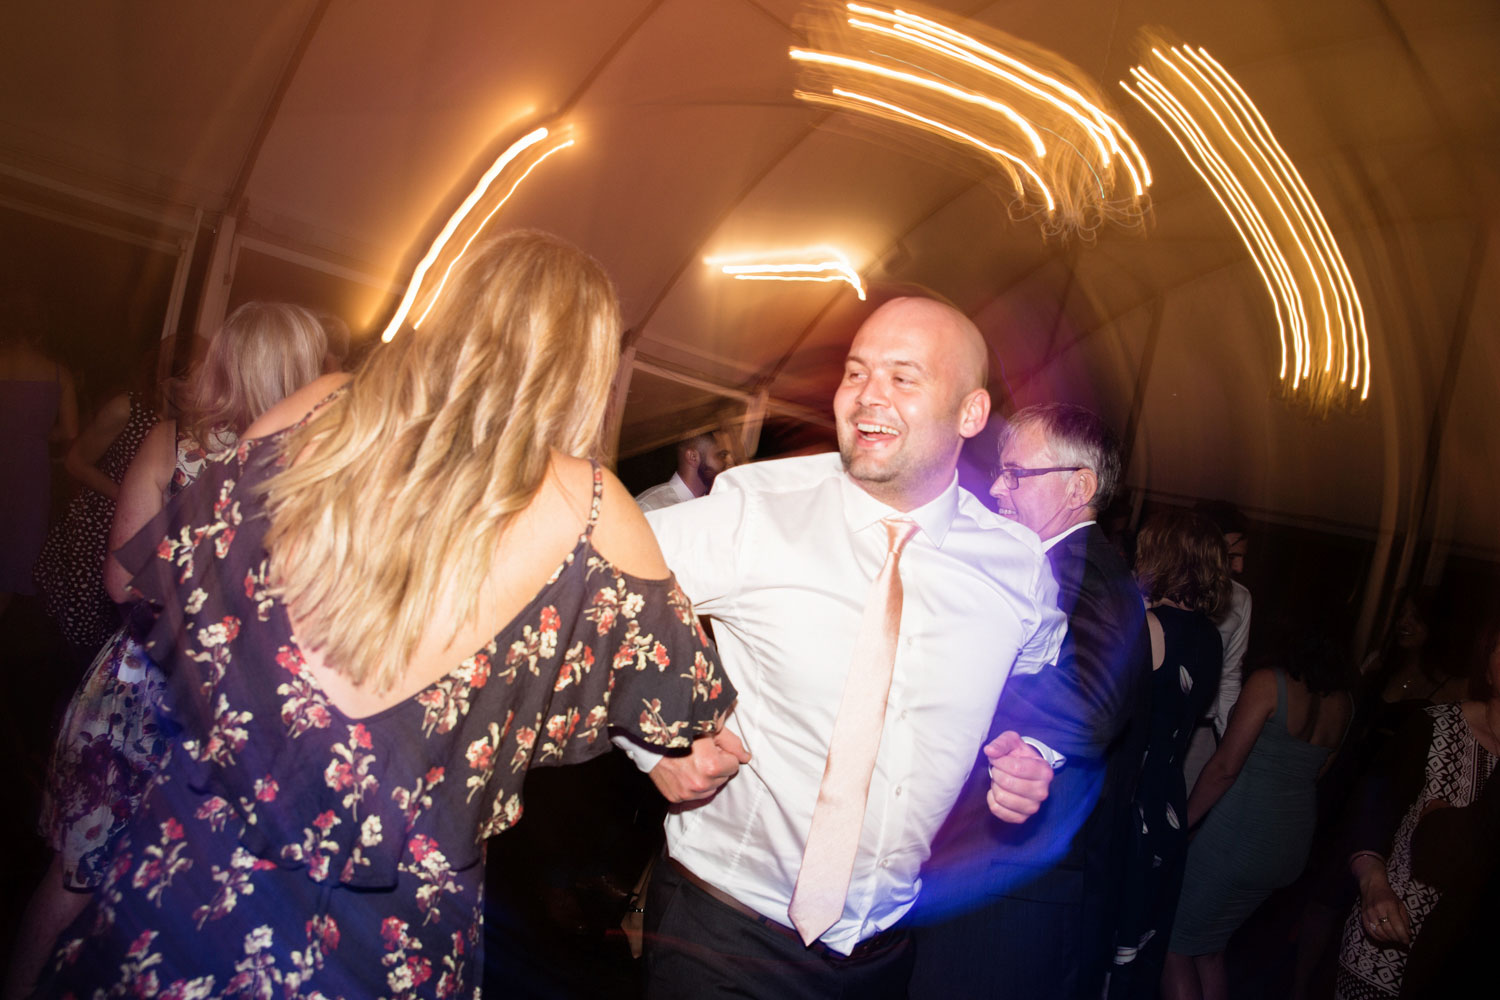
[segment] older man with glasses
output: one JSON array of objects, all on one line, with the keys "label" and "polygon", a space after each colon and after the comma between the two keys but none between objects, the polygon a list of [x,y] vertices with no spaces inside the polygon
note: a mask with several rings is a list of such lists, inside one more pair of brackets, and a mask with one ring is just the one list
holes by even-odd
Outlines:
[{"label": "older man with glasses", "polygon": [[1068,758],[1039,813],[1024,827],[1006,828],[986,815],[983,800],[987,776],[978,768],[935,842],[925,876],[912,997],[991,996],[1072,998],[1099,996],[1113,956],[1119,857],[1127,838],[1131,794],[1143,747],[1149,703],[1150,655],[1142,602],[1128,568],[1095,521],[1115,495],[1122,469],[1118,441],[1098,416],[1081,407],[1056,403],[1027,407],[1014,415],[1002,435],[992,491],[1001,514],[1037,532],[1059,584],[1059,604],[1069,619],[1069,632],[1056,667],[1010,681],[1002,697],[991,732],[1014,728],[1033,736]]}]

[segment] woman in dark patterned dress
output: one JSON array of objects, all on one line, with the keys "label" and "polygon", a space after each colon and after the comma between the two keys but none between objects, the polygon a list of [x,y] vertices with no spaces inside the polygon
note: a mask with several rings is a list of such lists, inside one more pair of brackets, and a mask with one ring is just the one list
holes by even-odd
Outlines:
[{"label": "woman in dark patterned dress", "polygon": [[[57,935],[85,905],[105,874],[111,841],[133,816],[141,797],[169,749],[168,739],[158,726],[154,706],[163,685],[162,675],[126,628],[120,628],[103,644],[68,706],[51,762],[38,828],[56,853],[27,908],[7,981],[6,998],[17,996],[34,980]],[[295,305],[252,302],[237,308],[212,340],[198,369],[178,393],[181,416],[164,419],[147,433],[119,487],[110,547],[121,546],[201,473],[210,453],[222,455],[233,449],[238,435],[269,407],[320,376],[327,345],[322,326],[311,312]],[[111,596],[125,600],[124,580]],[[102,572],[104,543],[99,543]]]},{"label": "woman in dark patterned dress", "polygon": [[80,485],[61,518],[48,533],[36,563],[35,579],[47,610],[77,659],[76,669],[81,669],[120,627],[121,619],[103,584],[102,574],[108,538],[123,477],[158,416],[151,392],[128,391],[110,398],[69,448],[64,465]]},{"label": "woman in dark patterned dress", "polygon": [[168,679],[162,722],[181,732],[169,762],[124,834],[96,900],[63,935],[41,994],[87,996],[98,990],[153,996],[445,997],[474,995],[479,979],[485,840],[519,820],[525,769],[581,761],[607,751],[612,727],[654,746],[686,752],[693,738],[717,731],[734,693],[628,492],[588,457],[596,454],[618,353],[620,318],[610,283],[594,261],[546,234],[515,233],[468,251],[427,322],[375,351],[352,379],[329,375],[265,414],[226,461],[210,463],[197,486],[116,554],[136,593],[158,612],[142,634]]},{"label": "woman in dark patterned dress", "polygon": [[[1477,978],[1462,976],[1460,970],[1489,968],[1495,901],[1486,891],[1495,871],[1494,776],[1500,756],[1500,631],[1492,623],[1485,636],[1471,700],[1431,706],[1408,717],[1362,781],[1352,806],[1349,866],[1360,894],[1344,925],[1336,985],[1337,1000],[1383,1000],[1400,997],[1455,996],[1457,983],[1473,989]],[[1474,822],[1486,810],[1489,822]]]},{"label": "woman in dark patterned dress", "polygon": [[1222,642],[1211,616],[1228,607],[1230,590],[1227,549],[1218,528],[1199,515],[1184,511],[1164,511],[1149,518],[1137,540],[1136,577],[1148,605],[1147,620],[1153,659],[1151,710],[1146,747],[1134,800],[1136,820],[1125,879],[1124,903],[1109,997],[1157,997],[1185,864],[1187,845],[1187,793],[1182,762],[1195,725],[1213,699],[1222,667]]}]

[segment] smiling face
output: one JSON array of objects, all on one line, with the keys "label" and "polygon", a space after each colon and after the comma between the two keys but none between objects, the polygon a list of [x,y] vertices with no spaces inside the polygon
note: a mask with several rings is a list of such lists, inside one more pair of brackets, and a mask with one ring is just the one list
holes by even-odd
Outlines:
[{"label": "smiling face", "polygon": [[979,333],[965,317],[940,303],[922,299],[897,299],[879,308],[859,330],[847,356],[844,376],[833,402],[841,457],[846,472],[871,495],[899,511],[915,509],[939,495],[952,480],[962,442],[982,429],[989,413],[989,397],[982,387],[985,348]]},{"label": "smiling face", "polygon": [[[1092,510],[1080,502],[1088,492],[1086,470],[1074,472],[1054,472],[1019,479],[1017,489],[1009,489],[998,476],[989,492],[997,501],[999,513],[1030,528],[1044,541],[1092,515]],[[1019,426],[1007,438],[1000,454],[1001,467],[1034,469],[1073,465],[1078,463],[1061,460],[1049,444],[1043,429],[1038,423]]]}]

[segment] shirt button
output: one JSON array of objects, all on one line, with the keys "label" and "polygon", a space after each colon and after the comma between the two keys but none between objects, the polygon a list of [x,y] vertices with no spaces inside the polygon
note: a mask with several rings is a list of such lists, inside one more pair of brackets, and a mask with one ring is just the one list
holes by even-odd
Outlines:
[{"label": "shirt button", "polygon": [[905,721],[907,718],[907,710],[902,710],[899,714],[898,719],[901,721]]},{"label": "shirt button", "polygon": [[902,793],[902,787],[898,785],[894,789],[894,795],[899,798]]},{"label": "shirt button", "polygon": [[880,867],[883,869],[890,869],[890,859],[882,859],[880,862]]}]

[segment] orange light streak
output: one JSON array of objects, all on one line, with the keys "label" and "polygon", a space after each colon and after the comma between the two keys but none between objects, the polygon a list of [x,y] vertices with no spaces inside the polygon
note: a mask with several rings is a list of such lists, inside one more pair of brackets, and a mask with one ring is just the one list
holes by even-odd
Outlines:
[{"label": "orange light streak", "polygon": [[[1122,81],[1121,86],[1153,115],[1203,181],[1239,234],[1272,300],[1281,348],[1280,379],[1290,378],[1290,391],[1305,390],[1315,405],[1327,407],[1347,392],[1367,400],[1371,377],[1369,339],[1362,305],[1346,261],[1315,198],[1254,102],[1228,71],[1202,48],[1151,48],[1151,61],[1171,72],[1163,79],[1141,65],[1130,70],[1137,87]],[[1314,297],[1318,308],[1308,310]]]},{"label": "orange light streak", "polygon": [[433,242],[427,253],[418,264],[394,315],[381,335],[382,342],[390,342],[409,313],[420,289],[423,278],[436,261],[447,243],[464,219],[480,201],[492,183],[509,164],[526,149],[546,138],[549,133],[546,128],[538,128],[519,139],[503,152],[482,176],[474,188],[450,218]]},{"label": "orange light streak", "polygon": [[988,143],[969,133],[906,108],[866,95],[833,87],[833,93],[837,96],[868,103],[952,136],[995,156],[1000,157],[1014,164],[1029,175],[1043,197],[1048,211],[1055,211],[1056,203],[1050,190],[1039,173],[1019,155]]},{"label": "orange light streak", "polygon": [[1046,147],[1035,128],[1011,108],[991,98],[908,72],[886,68],[869,62],[836,55],[793,48],[789,52],[791,59],[842,67],[896,81],[907,82],[919,87],[941,93],[960,101],[981,106],[1000,114],[1008,119],[1027,136],[1031,143],[1034,155],[1040,158],[1046,155]]},{"label": "orange light streak", "polygon": [[841,281],[849,284],[861,301],[866,300],[866,290],[858,272],[843,252],[830,246],[813,246],[808,248],[705,258],[705,263],[738,280],[766,280],[828,282]]},{"label": "orange light streak", "polygon": [[[930,49],[961,59],[1050,103],[1083,125],[1097,142],[1107,140],[1111,151],[1119,156],[1132,176],[1137,196],[1142,195],[1151,182],[1149,166],[1129,133],[1112,117],[1065,82],[974,38],[927,18],[900,10],[888,11],[850,1],[848,10],[893,22],[894,28],[883,28],[851,17],[850,23],[856,27],[902,35]],[[1127,156],[1118,141],[1122,137],[1131,148],[1131,155]],[[1030,84],[1018,73],[1037,81],[1041,86]],[[1100,147],[1101,157],[1107,162],[1111,156]],[[1010,66],[1016,73],[1005,70],[1003,66]],[[1063,96],[1054,96],[1049,89]]]},{"label": "orange light streak", "polygon": [[509,190],[490,211],[475,229],[463,246],[449,263],[441,279],[433,292],[426,308],[421,315],[413,324],[413,328],[419,328],[436,303],[453,269],[494,215],[507,203],[523,181],[545,160],[558,151],[573,146],[576,140],[569,139],[544,152],[518,177]]},{"label": "orange light streak", "polygon": [[1137,143],[1105,108],[1105,99],[1089,76],[1054,54],[991,29],[975,28],[983,37],[966,34],[910,11],[858,2],[836,3],[823,0],[807,21],[810,43],[789,49],[789,58],[801,68],[796,98],[821,103],[906,129],[913,128],[967,151],[976,151],[1003,171],[1015,193],[1012,215],[1036,217],[1045,235],[1089,235],[1106,221],[1139,226],[1144,220],[1152,174]]}]

